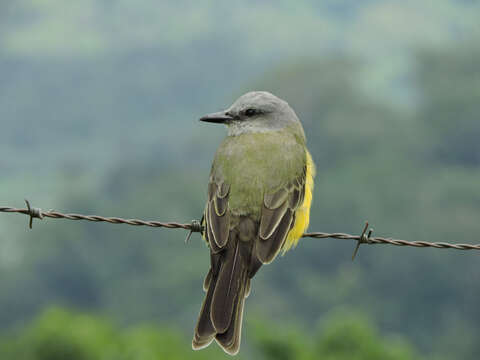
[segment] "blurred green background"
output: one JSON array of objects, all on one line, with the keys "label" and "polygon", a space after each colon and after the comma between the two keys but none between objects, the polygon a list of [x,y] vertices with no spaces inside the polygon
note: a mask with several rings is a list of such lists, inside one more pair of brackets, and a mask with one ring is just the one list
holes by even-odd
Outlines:
[{"label": "blurred green background", "polygon": [[[197,122],[202,114],[222,109],[248,89],[267,90],[287,100],[303,121],[312,154],[318,168],[310,230],[358,233],[368,218],[377,234],[412,240],[478,243],[480,215],[480,4],[475,1],[367,1],[345,0],[221,1],[1,0],[0,9],[0,205],[21,207],[24,196],[45,209],[157,220],[186,222],[202,215],[211,159],[226,130]],[[26,231],[26,217],[5,214],[0,216],[0,359],[51,360],[76,359],[218,359],[228,357],[215,346],[198,353],[190,350],[190,339],[203,296],[202,281],[208,267],[208,250],[197,235],[185,246],[184,231],[56,221],[37,222],[33,231]],[[240,359],[351,359],[356,360],[475,359],[480,358],[480,261],[478,253],[447,250],[401,248],[389,246],[363,246],[355,262],[351,261],[353,242],[304,239],[296,249],[262,269],[254,280],[252,296],[247,301]]]}]

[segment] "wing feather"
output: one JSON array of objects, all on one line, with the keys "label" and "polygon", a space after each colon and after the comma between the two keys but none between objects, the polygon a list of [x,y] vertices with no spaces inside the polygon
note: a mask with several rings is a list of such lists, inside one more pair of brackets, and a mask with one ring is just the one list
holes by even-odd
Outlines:
[{"label": "wing feather", "polygon": [[272,262],[280,250],[284,242],[291,227],[294,218],[292,209],[288,209],[284,214],[279,223],[276,227],[274,233],[266,241],[264,240],[257,241],[256,246],[257,256],[262,263],[267,264]]},{"label": "wing feather", "polygon": [[259,235],[260,239],[264,240],[268,240],[272,235],[282,219],[288,208],[288,202],[285,200],[282,205],[282,206],[276,209],[270,209],[266,207],[263,208],[261,218],[259,231]]},{"label": "wing feather", "polygon": [[295,215],[296,211],[303,203],[305,196],[305,192],[306,170],[304,169],[298,176],[285,186],[273,192],[264,194],[264,202],[260,219],[259,234],[259,238],[256,244],[256,253],[258,260],[262,263],[270,263],[278,254],[295,222]]},{"label": "wing feather", "polygon": [[208,188],[208,200],[206,211],[206,215],[209,239],[210,244],[212,248],[217,248],[221,249],[224,248],[228,241],[230,224],[230,214],[228,210],[228,195],[230,190],[230,186],[224,182],[216,182],[215,179],[211,178]]},{"label": "wing feather", "polygon": [[282,188],[277,191],[270,193],[266,193],[264,196],[264,204],[266,208],[271,209],[276,209],[283,205],[285,201],[288,197],[289,196],[289,192],[287,188]]}]

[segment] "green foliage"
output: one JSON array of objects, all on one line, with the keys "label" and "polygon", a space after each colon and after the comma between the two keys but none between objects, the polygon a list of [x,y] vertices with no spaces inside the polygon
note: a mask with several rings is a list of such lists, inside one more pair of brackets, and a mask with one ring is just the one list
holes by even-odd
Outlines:
[{"label": "green foliage", "polygon": [[118,340],[113,328],[103,320],[85,314],[72,314],[60,309],[51,309],[38,317],[23,333],[10,343],[6,340],[7,348],[9,348],[11,358],[48,360],[78,360],[100,358],[113,355],[114,349],[119,347]]},{"label": "green foliage", "polygon": [[349,359],[358,360],[399,360],[416,359],[412,348],[407,343],[400,339],[382,339],[377,331],[367,319],[361,316],[347,313],[344,310],[340,310],[331,316],[321,330],[315,349],[318,354],[322,354],[322,358],[328,360],[345,360]]},{"label": "green foliage", "polygon": [[12,336],[5,336],[0,339],[0,357],[5,359],[34,360],[93,360],[97,359],[108,360],[143,360],[166,359],[176,360],[183,359],[209,359],[220,354],[219,350],[214,348],[201,352],[193,352],[189,344],[177,330],[138,326],[132,329],[124,330],[114,327],[109,321],[97,316],[68,311],[58,308],[53,308],[44,312],[38,317],[25,329]]},{"label": "green foliage", "polygon": [[277,324],[265,322],[261,322],[257,319],[252,327],[254,343],[257,350],[266,360],[294,360],[292,359],[306,360],[311,358],[313,352],[312,341],[313,340],[307,331],[303,331],[293,326],[280,326]]},{"label": "green foliage", "polygon": [[317,331],[313,333],[293,327],[277,327],[273,332],[271,324],[256,323],[254,330],[255,345],[266,360],[311,360],[315,359],[338,360],[409,360],[418,359],[412,347],[401,338],[382,338],[376,329],[367,318],[344,309],[338,309],[326,317]]},{"label": "green foliage", "polygon": [[[23,330],[19,330],[13,335],[0,337],[0,357],[6,359],[31,360],[146,360],[167,359],[171,360],[190,359],[223,359],[227,356],[215,346],[196,352],[190,349],[190,342],[177,330],[147,326],[138,326],[128,329],[115,328],[112,323],[100,317],[56,308],[52,308],[44,312]],[[357,360],[409,360],[416,359],[410,346],[404,342],[382,339],[366,318],[340,310],[338,314],[333,314],[317,332],[313,333],[293,327],[277,327],[272,331],[273,324],[258,321],[246,331],[253,331],[249,337],[255,346],[251,351],[254,357],[266,360],[311,360],[320,358],[330,360],[352,359]],[[247,358],[242,350],[239,358]]]}]

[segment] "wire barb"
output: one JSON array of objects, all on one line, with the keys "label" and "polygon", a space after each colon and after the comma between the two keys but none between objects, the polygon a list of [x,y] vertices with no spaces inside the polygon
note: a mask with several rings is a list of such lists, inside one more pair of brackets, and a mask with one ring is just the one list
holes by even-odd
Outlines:
[{"label": "wire barb", "polygon": [[[203,232],[203,220],[194,220],[190,223],[185,224],[174,222],[170,222],[148,221],[136,219],[126,219],[114,217],[102,217],[97,215],[65,214],[51,210],[43,213],[40,208],[32,208],[26,199],[27,209],[19,209],[10,207],[0,206],[0,212],[11,213],[18,213],[30,216],[29,227],[32,228],[33,218],[41,219],[46,218],[77,220],[82,220],[94,222],[106,222],[114,224],[125,224],[135,226],[145,226],[157,228],[159,227],[184,229],[189,231],[186,241],[190,239],[192,232]],[[441,249],[470,250],[480,250],[480,244],[453,244],[442,242],[409,241],[390,238],[376,237],[371,237],[373,231],[371,228],[367,234],[368,222],[367,222],[360,236],[343,233],[329,233],[321,232],[303,233],[302,238],[329,238],[345,240],[354,240],[358,242],[352,258],[354,259],[361,244],[365,243],[370,244],[386,244],[398,246],[410,246],[420,248],[431,247]]]},{"label": "wire barb", "polygon": [[40,219],[41,220],[43,219],[43,215],[41,209],[39,208],[35,208],[30,206],[30,202],[26,199],[24,199],[27,207],[27,213],[29,216],[29,228],[32,229],[33,225],[33,219],[36,218]]},{"label": "wire barb", "polygon": [[366,232],[369,225],[368,221],[366,221],[364,228],[357,242],[354,252],[352,256],[352,260],[353,262],[358,252],[360,245],[363,243],[371,244],[372,243],[370,239],[373,229],[370,229],[368,233],[368,235],[366,235]]},{"label": "wire barb", "polygon": [[[185,243],[188,243],[191,237],[192,233],[197,232],[203,232],[203,227],[201,223],[201,221],[196,220],[192,220],[190,224],[190,230],[185,240]],[[203,218],[202,219],[203,221]]]}]

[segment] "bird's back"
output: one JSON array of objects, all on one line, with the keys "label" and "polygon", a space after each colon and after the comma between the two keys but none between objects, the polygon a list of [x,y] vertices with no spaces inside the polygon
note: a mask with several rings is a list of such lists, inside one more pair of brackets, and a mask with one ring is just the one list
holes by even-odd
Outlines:
[{"label": "bird's back", "polygon": [[211,179],[217,182],[224,182],[230,184],[229,205],[229,210],[232,214],[239,215],[247,214],[257,219],[259,218],[263,201],[263,197],[266,192],[272,192],[277,190],[293,179],[299,176],[304,169],[306,162],[306,154],[303,137],[293,135],[291,131],[282,130],[273,132],[259,133],[248,133],[236,136],[228,136],[220,146],[216,154],[212,168]]}]

